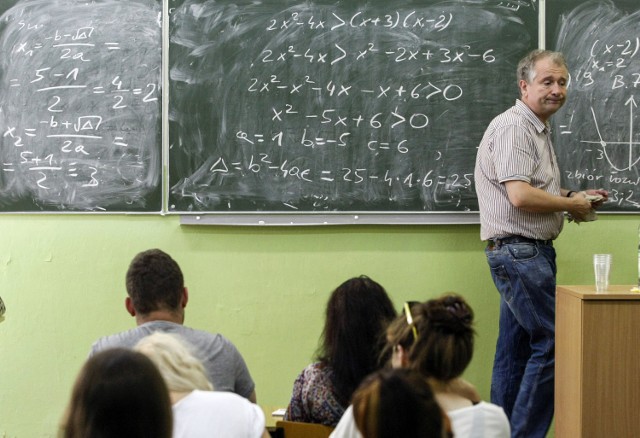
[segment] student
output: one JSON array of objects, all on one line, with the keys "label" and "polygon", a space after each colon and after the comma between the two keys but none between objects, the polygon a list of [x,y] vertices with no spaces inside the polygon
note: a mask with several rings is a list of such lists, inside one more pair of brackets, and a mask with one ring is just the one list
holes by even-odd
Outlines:
[{"label": "student", "polygon": [[[470,362],[473,354],[474,332],[472,327],[473,312],[462,297],[450,293],[440,298],[412,305],[405,304],[405,313],[394,321],[387,331],[387,342],[386,351],[392,351],[391,365],[395,368],[408,368],[420,372],[429,382],[439,404],[445,411],[451,421],[453,433],[456,438],[510,438],[510,427],[504,411],[498,406],[478,400],[476,390],[460,378],[462,374]],[[361,437],[354,424],[353,408],[349,407],[332,434],[332,438],[341,437]]]},{"label": "student", "polygon": [[187,345],[177,335],[157,332],[140,340],[134,349],[149,357],[157,366],[167,385],[173,406],[174,421],[173,438],[206,438],[215,436],[241,438],[269,438],[266,428],[264,414],[259,406],[236,394],[228,392],[213,391],[214,388],[208,380],[202,363],[192,354]]},{"label": "student", "polygon": [[384,343],[384,331],[387,325],[396,315],[393,305],[386,292],[380,284],[365,276],[360,276],[346,281],[333,291],[327,304],[324,328],[316,361],[305,368],[295,380],[291,399],[284,420],[318,423],[330,426],[335,426],[343,414],[350,401],[353,392],[367,375],[379,368],[379,359]]},{"label": "student", "polygon": [[352,405],[356,426],[364,438],[436,438],[453,437],[448,418],[436,400],[428,382],[418,371],[406,369],[393,369],[374,373],[366,378],[354,394]]},{"label": "student", "polygon": [[141,339],[156,331],[160,331],[178,334],[194,347],[196,355],[203,363],[208,374],[209,379],[218,391],[232,391],[256,403],[255,386],[244,360],[234,345],[223,336],[189,328],[184,326],[185,310],[188,300],[188,292],[184,284],[183,275],[179,266],[169,255],[158,249],[152,249],[137,254],[130,264],[126,277],[126,286],[128,295],[125,301],[125,306],[129,314],[136,319],[137,328],[99,339],[92,346],[91,355],[106,348],[119,347],[131,348]]},{"label": "student", "polygon": [[172,438],[172,420],[171,405],[166,385],[155,365],[143,354],[126,349],[117,348],[103,351],[88,359],[78,376],[73,389],[70,402],[62,422],[60,436],[66,438]]}]

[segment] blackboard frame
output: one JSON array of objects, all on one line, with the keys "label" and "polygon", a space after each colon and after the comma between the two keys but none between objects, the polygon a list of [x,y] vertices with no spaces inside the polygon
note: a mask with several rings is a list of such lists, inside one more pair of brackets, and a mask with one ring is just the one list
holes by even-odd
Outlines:
[{"label": "blackboard frame", "polygon": [[[172,145],[169,138],[170,109],[169,104],[169,71],[171,67],[167,54],[170,50],[169,38],[170,30],[170,13],[172,6],[186,0],[156,0],[162,3],[162,78],[160,82],[162,90],[161,131],[161,177],[156,189],[148,199],[152,208],[144,207],[130,208],[125,202],[113,209],[104,210],[91,208],[71,209],[25,204],[21,201],[0,202],[0,214],[125,214],[180,215],[181,224],[188,225],[346,225],[369,224],[439,224],[480,223],[476,209],[469,211],[454,210],[402,211],[387,210],[381,211],[372,211],[359,209],[331,211],[287,211],[263,209],[230,211],[179,209],[173,209],[171,205],[170,193],[172,189],[170,178],[171,156]],[[549,16],[559,11],[564,12],[583,2],[576,0],[539,0],[538,5],[538,26],[537,30],[538,46],[553,49],[553,41],[557,20]],[[627,214],[640,212],[637,208],[622,207],[613,203],[603,209],[602,214]],[[599,0],[603,3],[612,3],[629,13],[638,9],[632,0]],[[19,0],[0,0],[0,11],[4,11]],[[516,7],[518,2],[501,2],[487,0],[487,4],[493,3],[508,7]],[[276,3],[280,1],[294,3],[289,0],[271,0],[266,3]],[[329,0],[316,0],[321,4]],[[409,5],[416,3],[408,0]]]},{"label": "blackboard frame", "polygon": [[163,213],[163,107],[161,71],[163,30],[161,20],[164,0],[133,0],[129,2],[58,0],[43,2],[27,0],[0,0],[0,37],[2,41],[0,71],[1,87],[0,128],[3,134],[0,138],[0,211],[4,213],[54,213],[159,214]]},{"label": "blackboard frame", "polygon": [[[202,132],[201,127],[197,126],[189,130],[185,130],[185,135],[177,134],[173,137],[175,131],[171,128],[179,129],[175,121],[179,116],[179,108],[170,108],[169,111],[174,116],[169,120],[170,140],[170,147],[173,154],[170,161],[169,180],[170,178],[169,187],[168,214],[176,213],[187,216],[194,215],[201,218],[205,215],[210,215],[215,218],[210,222],[227,222],[225,218],[220,219],[218,215],[228,215],[238,218],[242,218],[247,214],[249,219],[233,219],[243,222],[253,223],[255,217],[266,216],[272,215],[282,217],[290,214],[294,217],[303,217],[308,215],[312,218],[308,220],[314,222],[313,216],[319,216],[326,217],[330,220],[323,220],[322,223],[336,221],[336,218],[343,217],[338,221],[342,223],[350,222],[351,218],[363,212],[374,217],[376,222],[383,221],[385,217],[391,222],[406,221],[410,214],[414,215],[417,219],[410,222],[420,222],[428,218],[430,214],[435,213],[441,214],[447,217],[446,222],[452,222],[450,217],[460,213],[464,217],[468,217],[467,213],[477,213],[477,202],[472,185],[465,196],[470,196],[471,204],[467,205],[465,198],[457,198],[446,193],[436,200],[433,199],[441,195],[432,195],[425,205],[415,202],[407,207],[402,204],[398,203],[396,209],[395,204],[386,203],[359,205],[358,203],[334,205],[328,203],[315,208],[315,202],[311,203],[312,197],[308,195],[306,200],[289,203],[279,201],[262,203],[260,200],[252,204],[255,201],[249,196],[247,202],[243,204],[234,198],[235,194],[230,195],[225,198],[225,191],[216,192],[215,190],[208,190],[207,187],[212,187],[220,181],[215,179],[219,175],[227,176],[232,172],[227,172],[230,167],[237,166],[239,173],[243,172],[250,175],[251,163],[255,164],[255,161],[242,163],[240,158],[228,159],[222,156],[217,152],[205,158],[210,158],[210,161],[201,161],[193,168],[198,172],[192,177],[187,175],[181,179],[178,175],[183,174],[184,170],[176,170],[179,162],[192,159],[191,155],[184,158],[178,158],[179,149],[176,145],[186,142],[184,141],[195,132],[201,136]],[[531,20],[526,23],[533,23],[532,30],[527,33],[531,46],[527,46],[526,50],[522,48],[522,53],[511,54],[510,63],[504,73],[511,75],[520,56],[527,51],[537,46],[538,31],[538,25],[537,20],[538,18],[537,13],[528,18]],[[473,172],[473,163],[475,160],[475,149],[486,126],[483,122],[482,125],[474,128],[474,132],[477,138],[467,142],[470,146],[470,152],[469,165],[465,174],[462,172],[454,176],[460,180],[468,178]],[[506,99],[499,105],[491,111],[482,110],[477,112],[482,113],[482,117],[489,117],[492,112],[499,113],[503,106],[505,108],[514,101],[517,96],[517,88],[515,84],[509,90]],[[514,14],[514,8],[520,7],[515,3],[492,1],[488,1],[487,4],[491,12],[498,10],[503,12],[507,11]],[[197,58],[186,59],[180,68],[176,68],[176,75],[182,80],[189,75],[184,71],[189,69],[185,65],[210,64]],[[436,4],[440,4],[464,8],[464,7],[477,6],[479,2],[437,2],[427,1],[423,3],[431,5]],[[170,33],[171,37],[177,39],[188,49],[185,53],[189,53],[193,47],[198,47],[195,43],[188,41],[184,43],[186,36],[176,31]],[[219,144],[225,145],[220,148],[231,148],[231,142],[234,148],[239,148],[245,144],[233,137],[231,132],[226,140]],[[201,143],[196,150],[201,150],[209,144],[215,144],[217,140],[215,131],[208,142],[204,142],[197,138],[194,140]],[[247,114],[242,117],[220,117],[221,120],[226,120],[228,125],[230,120],[244,120],[252,118],[250,114]],[[181,200],[176,196],[176,192],[184,196],[185,190],[187,186],[186,197],[190,198],[187,203],[180,204],[176,199]],[[198,99],[202,93],[194,93],[187,99],[183,99],[190,103]],[[175,0],[170,3],[180,6],[184,0]],[[241,22],[246,25],[249,20],[245,19],[237,18],[236,22]],[[424,171],[417,180],[419,184],[423,175],[425,181],[428,181]],[[496,93],[492,88],[491,92],[487,93],[487,90],[482,90],[487,94],[491,95],[495,97]],[[443,184],[439,178],[443,178],[441,175],[434,178],[438,184]],[[459,160],[462,155],[459,150],[458,152],[451,152],[457,155],[456,159]],[[422,2],[406,2],[411,7]],[[170,107],[172,102],[176,102],[175,96],[170,96]],[[172,69],[176,64],[176,59],[171,59]],[[189,191],[189,185],[198,188],[194,191]],[[497,78],[501,76],[494,71],[493,78]],[[505,86],[501,83],[499,86],[502,93]],[[382,172],[379,172],[374,178],[381,178]],[[400,178],[392,178],[387,180],[385,174],[385,181],[397,180]],[[203,80],[199,77],[196,77],[192,82]],[[346,166],[349,172],[353,170],[352,166]],[[198,12],[203,16],[208,15],[199,10]],[[351,195],[340,195],[344,198],[349,198]],[[225,29],[225,38],[230,38]],[[241,181],[237,186],[241,186],[246,181]],[[178,82],[178,84],[183,88],[187,86]],[[464,126],[464,123],[457,123],[457,126]],[[257,186],[254,190],[259,190],[263,187]],[[169,86],[171,94],[172,85],[170,81]],[[212,177],[212,174],[215,172],[221,172]],[[286,186],[282,187],[283,192],[287,190]],[[216,205],[216,208],[210,208],[209,205]],[[474,15],[469,14],[469,17],[478,18]],[[246,135],[243,138],[245,142],[248,141]],[[451,196],[450,200],[446,200],[446,196]],[[259,192],[248,192],[252,195]],[[446,112],[445,110],[439,117],[443,116]],[[404,180],[405,174],[399,179]],[[356,5],[365,2],[355,2]],[[215,99],[208,99],[211,101],[219,101]],[[275,196],[273,192],[267,195]],[[348,175],[355,175],[354,171]],[[407,172],[411,176],[414,172]],[[172,48],[170,44],[170,57]],[[192,7],[187,9],[192,12]],[[225,106],[222,102],[218,105]],[[206,176],[207,170],[209,170],[209,174]],[[482,29],[483,34],[487,33]],[[491,119],[487,118],[486,123]],[[241,197],[240,201],[245,201]],[[228,203],[228,208],[224,205]],[[281,206],[286,204],[286,208]],[[198,223],[203,223],[202,219]],[[439,208],[438,203],[442,204]],[[396,116],[398,120],[401,117]],[[212,117],[206,117],[207,120]],[[457,143],[453,141],[454,146]],[[282,2],[289,4],[290,2]],[[260,41],[259,37],[256,41]],[[274,204],[277,208],[273,208]],[[244,169],[239,169],[244,166]],[[237,137],[241,138],[239,134]]]}]

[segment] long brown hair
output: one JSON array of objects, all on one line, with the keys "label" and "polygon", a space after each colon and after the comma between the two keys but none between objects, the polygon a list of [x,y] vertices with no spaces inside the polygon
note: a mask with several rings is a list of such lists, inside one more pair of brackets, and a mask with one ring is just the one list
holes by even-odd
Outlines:
[{"label": "long brown hair", "polygon": [[472,325],[474,315],[472,310],[463,298],[458,295],[449,293],[441,297],[422,303],[416,303],[410,307],[413,328],[408,322],[406,315],[399,316],[389,327],[387,334],[387,344],[385,348],[385,353],[391,350],[397,345],[401,345],[408,353],[409,367],[417,370],[425,376],[435,378],[442,381],[448,381],[462,375],[472,358],[473,354],[475,332]]},{"label": "long brown hair", "polygon": [[378,283],[366,276],[359,276],[346,281],[334,290],[327,304],[325,322],[317,355],[319,361],[331,367],[332,371],[332,382],[335,388],[336,394],[344,405],[348,405],[353,392],[366,376],[380,367],[380,354],[385,344],[384,332],[387,326],[396,316],[394,307],[384,288]]}]

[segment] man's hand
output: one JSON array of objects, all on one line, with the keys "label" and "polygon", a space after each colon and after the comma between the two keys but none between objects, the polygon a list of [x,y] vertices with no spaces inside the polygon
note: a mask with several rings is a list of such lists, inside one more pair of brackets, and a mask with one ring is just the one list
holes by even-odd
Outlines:
[{"label": "man's hand", "polygon": [[606,190],[600,189],[597,189],[593,190],[587,190],[584,192],[588,195],[597,196],[597,195],[602,196],[602,199],[598,201],[594,202],[591,203],[592,207],[592,208],[596,209],[600,207],[602,204],[608,200],[608,193]]},{"label": "man's hand", "polygon": [[586,197],[586,192],[577,192],[567,199],[570,201],[570,205],[567,209],[567,211],[572,218],[577,222],[581,222],[584,221],[589,213],[591,213],[593,207],[590,201]]}]

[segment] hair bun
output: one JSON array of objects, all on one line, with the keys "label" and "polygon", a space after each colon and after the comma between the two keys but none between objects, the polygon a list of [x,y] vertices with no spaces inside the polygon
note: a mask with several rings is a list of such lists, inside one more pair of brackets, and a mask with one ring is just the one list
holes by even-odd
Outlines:
[{"label": "hair bun", "polygon": [[454,295],[446,295],[444,297],[430,301],[426,307],[426,319],[431,328],[447,333],[455,333],[455,334],[467,332],[472,329],[473,313],[471,309],[461,297]]}]

